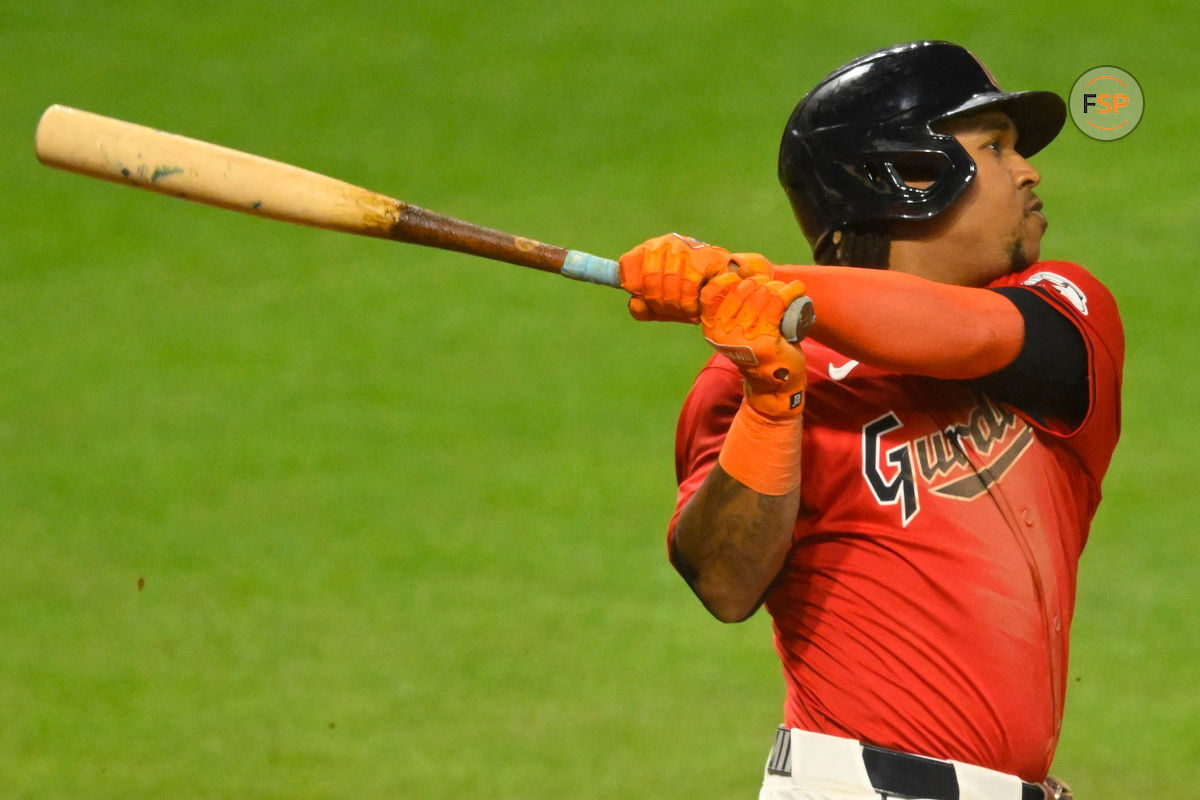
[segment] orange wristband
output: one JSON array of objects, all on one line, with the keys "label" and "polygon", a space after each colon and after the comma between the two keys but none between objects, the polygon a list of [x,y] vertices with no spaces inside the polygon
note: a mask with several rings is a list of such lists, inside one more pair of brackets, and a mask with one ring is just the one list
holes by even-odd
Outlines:
[{"label": "orange wristband", "polygon": [[747,487],[761,494],[776,496],[786,495],[798,488],[801,482],[801,449],[802,415],[783,418],[769,418],[759,412],[743,400],[728,431],[717,461],[724,471]]}]

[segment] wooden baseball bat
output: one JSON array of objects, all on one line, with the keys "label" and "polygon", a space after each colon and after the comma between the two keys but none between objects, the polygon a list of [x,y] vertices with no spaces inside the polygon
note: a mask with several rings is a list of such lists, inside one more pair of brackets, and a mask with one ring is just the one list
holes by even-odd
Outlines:
[{"label": "wooden baseball bat", "polygon": [[[65,106],[53,105],[43,113],[35,135],[37,158],[48,166],[218,207],[292,223],[456,251],[564,275],[574,279],[620,288],[618,262],[484,227],[427,210],[333,178],[278,161]],[[800,339],[812,320],[811,303],[805,297],[791,304],[780,327],[791,342]]]}]

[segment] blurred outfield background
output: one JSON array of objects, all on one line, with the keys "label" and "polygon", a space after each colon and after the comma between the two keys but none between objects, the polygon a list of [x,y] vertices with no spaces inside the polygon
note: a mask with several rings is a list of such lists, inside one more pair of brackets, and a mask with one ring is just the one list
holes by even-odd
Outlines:
[{"label": "blurred outfield background", "polygon": [[672,439],[677,406],[706,350],[694,329],[632,323],[619,293],[462,256],[271,223],[50,171],[35,163],[32,132],[44,107],[59,102],[275,157],[474,221],[613,257],[646,237],[673,229],[786,262],[810,257],[773,174],[781,127],[801,93],[836,64],[874,48],[916,38],[949,38],[973,48],[1007,87],[1068,90],[1086,68],[1113,63],[1137,76],[1147,97],[1144,121],[1125,141],[1094,143],[1071,126],[1037,159],[1050,226],[1043,254],[1081,261],[1110,283],[1129,329],[1125,429],[1082,569],[1067,720],[1056,766],[1085,800],[1195,796],[1200,782],[1197,489],[1196,256],[1197,11],[1192,3],[840,3],[264,2],[72,2],[6,3],[0,20],[0,796],[38,798],[753,798],[783,695],[766,616],[729,628],[710,620],[664,560],[663,530],[673,502]]}]

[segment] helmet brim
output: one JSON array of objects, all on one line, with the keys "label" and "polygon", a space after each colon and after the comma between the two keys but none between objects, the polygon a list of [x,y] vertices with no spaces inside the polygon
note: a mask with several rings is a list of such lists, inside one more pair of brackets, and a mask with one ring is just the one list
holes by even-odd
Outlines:
[{"label": "helmet brim", "polygon": [[998,110],[1004,113],[1013,121],[1018,134],[1015,149],[1024,157],[1030,157],[1048,145],[1060,132],[1066,120],[1066,106],[1060,95],[1047,91],[1023,91],[1017,92],[984,93],[975,96],[939,117],[939,121],[988,110]]}]

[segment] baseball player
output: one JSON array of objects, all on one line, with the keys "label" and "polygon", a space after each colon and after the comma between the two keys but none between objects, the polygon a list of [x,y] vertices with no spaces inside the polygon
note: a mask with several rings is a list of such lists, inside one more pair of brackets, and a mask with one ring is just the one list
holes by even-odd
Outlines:
[{"label": "baseball player", "polygon": [[[760,798],[1037,800],[1071,796],[1048,772],[1060,733],[1077,568],[1118,433],[1124,331],[1113,298],[1095,277],[1074,262],[1038,260],[1047,220],[1035,191],[1041,177],[1028,159],[1057,136],[1066,116],[1062,99],[1049,92],[1002,92],[987,69],[962,46],[918,41],[871,53],[836,69],[803,98],[785,127],[778,170],[817,265],[783,266],[674,235],[653,238],[621,258],[622,281],[636,319],[697,321],[716,352],[700,372],[679,416],[676,447],[678,504],[668,530],[670,560],[711,613],[723,621],[742,621],[766,603],[787,687],[783,718],[768,760]],[[814,303],[816,320],[798,347],[779,335],[782,311],[804,294]]]}]

